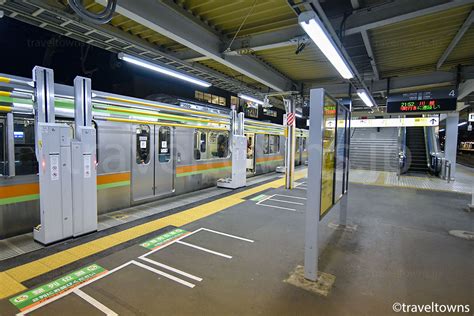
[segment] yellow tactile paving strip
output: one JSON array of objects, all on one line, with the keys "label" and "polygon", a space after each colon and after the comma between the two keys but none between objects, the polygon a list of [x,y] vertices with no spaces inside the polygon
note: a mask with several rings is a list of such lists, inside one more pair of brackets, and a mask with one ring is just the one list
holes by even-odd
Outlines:
[{"label": "yellow tactile paving strip", "polygon": [[[26,289],[21,283],[81,259],[85,258],[120,244],[150,233],[170,225],[179,227],[221,211],[244,201],[244,198],[271,188],[277,188],[284,185],[284,179],[279,179],[274,181],[231,195],[186,210],[169,216],[145,223],[92,241],[57,253],[23,265],[15,267],[0,273],[0,299],[6,298]],[[295,174],[295,180],[300,179],[306,176],[306,171],[300,171]]]}]

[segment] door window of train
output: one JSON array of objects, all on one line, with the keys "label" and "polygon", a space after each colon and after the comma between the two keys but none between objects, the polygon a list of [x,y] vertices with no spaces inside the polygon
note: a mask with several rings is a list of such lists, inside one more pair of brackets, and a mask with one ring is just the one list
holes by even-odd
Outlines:
[{"label": "door window of train", "polygon": [[203,131],[198,131],[197,129],[194,133],[194,159],[197,160],[204,159],[206,158],[207,140],[207,133]]},{"label": "door window of train", "polygon": [[213,158],[223,158],[228,157],[229,150],[228,149],[228,134],[224,133],[210,132],[209,135],[209,149],[210,155],[208,158],[212,159]]},{"label": "door window of train", "polygon": [[141,125],[140,127],[136,128],[136,163],[139,164],[148,164],[150,160],[150,127],[146,125]]},{"label": "door window of train", "polygon": [[171,155],[171,132],[170,127],[160,127],[159,131],[158,144],[158,154],[159,162],[161,163],[165,163],[170,161]]},{"label": "door window of train", "polygon": [[280,136],[274,135],[269,135],[269,146],[270,152],[271,154],[278,153],[280,150]]},{"label": "door window of train", "polygon": [[5,158],[6,147],[5,130],[5,125],[3,121],[0,121],[0,176],[4,176],[8,174],[6,174],[7,166],[7,162]]},{"label": "door window of train", "polygon": [[270,135],[265,134],[264,136],[263,147],[263,153],[265,154],[269,154],[270,152],[269,141]]},{"label": "door window of train", "polygon": [[296,146],[295,146],[296,148],[296,152],[300,152],[300,148],[301,150],[300,146],[301,142],[301,138],[299,137],[297,137],[296,140]]},{"label": "door window of train", "polygon": [[38,174],[38,165],[35,154],[35,145],[34,124],[34,120],[14,120],[14,126],[15,170],[16,175],[23,175]]}]

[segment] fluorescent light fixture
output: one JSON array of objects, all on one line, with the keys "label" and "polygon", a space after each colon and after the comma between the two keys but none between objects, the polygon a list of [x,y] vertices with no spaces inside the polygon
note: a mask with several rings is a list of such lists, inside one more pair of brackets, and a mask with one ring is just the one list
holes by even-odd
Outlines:
[{"label": "fluorescent light fixture", "polygon": [[468,122],[467,121],[465,122],[459,123],[458,126],[462,126],[467,124]]},{"label": "fluorescent light fixture", "polygon": [[357,92],[358,95],[361,100],[369,107],[373,107],[375,104],[375,103],[371,97],[369,95],[365,89],[358,89]]},{"label": "fluorescent light fixture", "polygon": [[326,30],[322,22],[316,14],[312,11],[307,11],[299,14],[299,23],[304,30],[312,40],[336,69],[344,79],[352,79],[354,76],[348,65],[337,47]]},{"label": "fluorescent light fixture", "polygon": [[303,116],[301,114],[297,113],[294,115],[299,118],[302,118]]},{"label": "fluorescent light fixture", "polygon": [[262,101],[247,95],[242,94],[238,94],[238,97],[248,101],[250,101],[260,105],[262,105],[265,103]]},{"label": "fluorescent light fixture", "polygon": [[205,87],[209,87],[213,84],[207,82],[190,76],[168,68],[146,61],[124,53],[119,53],[118,58],[125,61],[163,74],[192,83],[198,85]]},{"label": "fluorescent light fixture", "polygon": [[444,129],[440,129],[439,132],[444,132],[446,130]]}]

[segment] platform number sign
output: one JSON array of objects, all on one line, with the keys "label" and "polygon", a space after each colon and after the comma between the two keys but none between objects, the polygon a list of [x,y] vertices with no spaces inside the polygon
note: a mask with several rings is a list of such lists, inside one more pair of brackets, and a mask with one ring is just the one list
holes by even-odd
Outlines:
[{"label": "platform number sign", "polygon": [[469,117],[468,121],[470,122],[474,122],[474,113],[469,113]]}]

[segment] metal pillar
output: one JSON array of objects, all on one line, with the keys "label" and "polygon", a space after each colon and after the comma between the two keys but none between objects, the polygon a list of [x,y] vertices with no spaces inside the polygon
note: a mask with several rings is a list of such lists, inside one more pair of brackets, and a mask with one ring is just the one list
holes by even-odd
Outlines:
[{"label": "metal pillar", "polygon": [[285,164],[285,189],[293,189],[294,185],[294,179],[295,157],[295,143],[296,125],[295,108],[295,104],[294,100],[291,96],[290,98],[285,98],[284,101],[286,112],[287,113],[286,118],[287,122],[286,127],[286,141]]},{"label": "metal pillar", "polygon": [[92,124],[92,102],[91,79],[77,76],[74,81],[75,111],[75,132],[74,139],[71,143],[72,157],[72,180],[73,214],[73,237],[96,231],[98,224],[97,199],[96,142],[96,132]]},{"label": "metal pillar", "polygon": [[456,161],[458,141],[458,136],[459,112],[456,112],[447,114],[446,123],[446,129],[445,152],[445,157],[451,164],[451,179],[449,180],[454,180],[456,176]]},{"label": "metal pillar", "polygon": [[71,177],[71,130],[68,125],[55,123],[54,104],[54,82],[52,70],[37,66],[33,69],[35,124],[36,133],[35,146],[36,155],[39,165],[40,213],[40,225],[36,226],[33,231],[34,239],[43,244],[48,244],[71,237],[73,232]]},{"label": "metal pillar", "polygon": [[307,201],[305,219],[305,247],[304,270],[304,275],[306,279],[313,281],[317,280],[319,248],[318,245],[318,229],[320,216],[321,194],[322,153],[323,151],[323,115],[324,93],[324,89],[314,89],[310,91],[310,123],[309,138],[310,142],[308,148],[308,182]]}]

